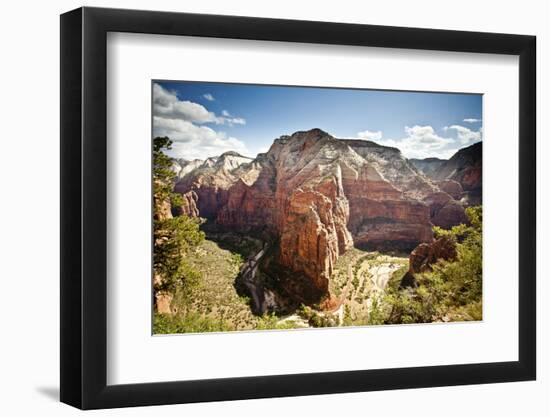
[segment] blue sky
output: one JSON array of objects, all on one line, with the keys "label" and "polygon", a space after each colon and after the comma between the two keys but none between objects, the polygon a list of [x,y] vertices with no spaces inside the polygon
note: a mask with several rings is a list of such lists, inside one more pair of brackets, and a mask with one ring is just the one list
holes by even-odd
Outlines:
[{"label": "blue sky", "polygon": [[153,135],[167,135],[175,142],[170,156],[192,159],[218,155],[228,150],[234,150],[249,157],[268,150],[274,139],[282,135],[313,128],[321,128],[335,137],[368,139],[384,145],[398,147],[406,157],[433,157],[448,158],[458,150],[482,139],[482,95],[439,93],[275,86],[198,82],[177,82],[155,81],[153,85]]}]

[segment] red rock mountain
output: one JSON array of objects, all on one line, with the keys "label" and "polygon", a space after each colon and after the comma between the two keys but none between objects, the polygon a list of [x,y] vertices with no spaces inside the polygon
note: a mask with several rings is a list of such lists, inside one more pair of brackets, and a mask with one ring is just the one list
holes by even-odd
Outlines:
[{"label": "red rock mountain", "polygon": [[458,200],[462,200],[462,203],[466,205],[476,205],[481,204],[482,190],[482,142],[479,142],[458,151],[447,161],[435,158],[415,159],[410,160],[414,165],[428,177],[436,182],[440,188],[448,193]]},{"label": "red rock mountain", "polygon": [[369,141],[337,139],[319,129],[312,129],[276,139],[267,153],[259,154],[255,159],[245,158],[234,152],[226,153],[186,173],[176,184],[175,190],[184,196],[184,205],[180,210],[189,215],[205,217],[225,228],[242,231],[259,231],[272,237],[277,246],[277,261],[283,267],[306,278],[320,293],[327,293],[329,280],[337,258],[354,244],[359,247],[412,249],[420,243],[433,241],[432,224],[448,227],[466,221],[463,206],[452,197],[458,193],[450,186],[441,187],[422,174],[395,148],[385,147]]},{"label": "red rock mountain", "polygon": [[436,170],[434,174],[434,178],[439,181],[451,179],[460,183],[465,193],[464,198],[466,204],[481,204],[482,196],[482,141],[460,150],[448,161]]}]

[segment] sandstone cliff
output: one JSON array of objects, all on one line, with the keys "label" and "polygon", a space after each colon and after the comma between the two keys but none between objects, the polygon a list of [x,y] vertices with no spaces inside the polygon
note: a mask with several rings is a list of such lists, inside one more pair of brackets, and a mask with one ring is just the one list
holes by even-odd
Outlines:
[{"label": "sandstone cliff", "polygon": [[462,200],[462,204],[473,205],[481,204],[482,190],[482,142],[479,142],[459,150],[447,161],[434,158],[429,158],[421,160],[410,160],[414,165],[427,176],[431,179],[435,181],[439,188],[448,193],[458,200]]},{"label": "sandstone cliff", "polygon": [[175,185],[174,191],[182,194],[184,198],[184,204],[181,208],[182,212],[189,215],[199,215],[206,218],[214,219],[218,211],[227,201],[228,197],[227,190],[239,180],[239,172],[235,172],[242,164],[250,164],[253,159],[244,157],[235,152],[227,152],[217,157],[213,158],[209,158],[204,161],[196,160],[190,163],[196,167],[181,175],[189,165],[183,165],[179,175],[180,179]]}]

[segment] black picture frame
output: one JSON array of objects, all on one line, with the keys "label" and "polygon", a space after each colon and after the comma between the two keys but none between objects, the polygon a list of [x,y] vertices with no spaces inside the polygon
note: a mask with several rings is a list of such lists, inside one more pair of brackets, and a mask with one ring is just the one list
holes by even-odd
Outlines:
[{"label": "black picture frame", "polygon": [[[61,15],[61,310],[61,401],[79,408],[88,409],[336,393],[534,380],[536,376],[536,74],[536,38],[532,36],[273,19],[95,8],[84,7]],[[106,41],[108,32],[120,32],[345,45],[517,55],[519,59],[519,285],[519,361],[489,363],[264,376],[107,386],[107,278],[106,274],[107,214],[107,180]]]}]

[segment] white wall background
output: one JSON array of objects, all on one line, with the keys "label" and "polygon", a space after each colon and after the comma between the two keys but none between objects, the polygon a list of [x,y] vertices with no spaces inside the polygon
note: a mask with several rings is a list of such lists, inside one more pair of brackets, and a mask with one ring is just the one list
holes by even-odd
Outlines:
[{"label": "white wall background", "polygon": [[[0,410],[2,415],[75,415],[78,411],[58,402],[59,272],[59,14],[82,5],[78,1],[62,0],[53,3],[33,1],[4,3],[0,19],[1,64],[0,116],[1,124],[0,179],[2,198],[0,206],[0,276],[2,280],[0,366]],[[550,210],[550,196],[545,185],[550,178],[550,166],[542,162],[550,154],[550,144],[542,139],[550,134],[550,129],[543,119],[550,94],[550,84],[543,74],[548,73],[550,32],[543,2],[533,0],[488,2],[465,0],[451,3],[439,1],[414,1],[356,2],[345,0],[334,2],[283,0],[262,2],[251,0],[203,0],[199,2],[126,0],[117,2],[88,0],[88,6],[116,7],[333,21],[464,30],[533,34],[538,36],[538,190],[539,230],[538,256],[541,261],[550,249],[550,221],[540,213]],[[550,342],[550,305],[544,299],[550,288],[546,272],[539,262],[538,285],[538,381],[534,382],[291,398],[99,411],[93,415],[149,415],[238,416],[253,415],[258,416],[303,415],[332,416],[352,412],[407,416],[522,415],[536,416],[549,414],[550,406],[545,395],[550,389],[550,367],[547,354]]]}]

